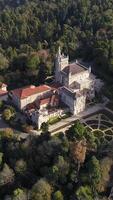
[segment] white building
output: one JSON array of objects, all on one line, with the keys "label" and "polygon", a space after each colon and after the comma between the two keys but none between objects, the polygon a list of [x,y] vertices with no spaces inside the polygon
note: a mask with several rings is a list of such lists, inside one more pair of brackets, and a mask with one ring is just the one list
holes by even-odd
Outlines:
[{"label": "white building", "polygon": [[75,115],[83,111],[85,111],[84,110],[86,106],[86,101],[88,98],[90,99],[94,98],[95,94],[95,87],[94,89],[95,84],[95,80],[91,75],[91,67],[88,68],[88,69],[84,66],[78,63],[78,61],[71,63],[69,63],[69,57],[67,56],[65,56],[61,53],[60,46],[58,52],[56,56],[55,69],[55,81],[61,84],[62,84],[62,88],[60,91],[61,99],[70,109],[71,113]]},{"label": "white building", "polygon": [[[74,115],[76,115],[81,112],[85,110],[86,106],[86,103],[87,99],[91,99],[94,98],[95,94],[95,87],[94,89],[95,81],[95,77],[94,79],[92,75],[90,66],[88,69],[77,62],[69,63],[69,57],[62,54],[60,49],[60,47],[56,56],[55,69],[55,82],[54,84],[50,86],[46,85],[43,85],[36,87],[33,85],[22,88],[16,89],[9,92],[9,95],[14,104],[21,110],[23,110],[26,114],[33,122],[33,123],[38,125],[38,128],[40,128],[42,123],[47,121],[52,117],[59,116],[59,117],[64,114],[65,110],[71,111],[70,112]],[[61,109],[61,105],[65,105],[65,107]]]},{"label": "white building", "polygon": [[47,85],[41,85],[37,87],[33,85],[29,86],[28,86],[21,88],[15,89],[9,92],[9,100],[13,102],[15,106],[26,114],[28,118],[32,120],[34,124],[38,125],[38,128],[40,128],[42,123],[45,122],[46,122],[52,117],[56,116],[58,114],[59,116],[61,112],[57,109],[59,102],[59,97],[57,89],[54,88]]},{"label": "white building", "polygon": [[25,107],[32,103],[39,99],[41,99],[47,97],[48,94],[49,96],[51,89],[50,87],[46,85],[42,85],[37,87],[33,85],[29,85],[31,86],[27,86],[22,88],[15,89],[9,92],[9,96],[10,98],[17,107],[21,110],[25,110],[27,108]]}]

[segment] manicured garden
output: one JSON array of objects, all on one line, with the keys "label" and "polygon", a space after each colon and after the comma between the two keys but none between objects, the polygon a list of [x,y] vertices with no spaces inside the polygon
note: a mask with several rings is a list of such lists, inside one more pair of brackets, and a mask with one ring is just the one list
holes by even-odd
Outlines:
[{"label": "manicured garden", "polygon": [[113,140],[113,123],[111,114],[103,112],[102,112],[95,114],[89,117],[84,119],[83,122],[83,123],[87,129],[88,130],[92,132],[92,134],[93,132],[95,136],[99,138],[103,138],[107,140],[108,141]]}]

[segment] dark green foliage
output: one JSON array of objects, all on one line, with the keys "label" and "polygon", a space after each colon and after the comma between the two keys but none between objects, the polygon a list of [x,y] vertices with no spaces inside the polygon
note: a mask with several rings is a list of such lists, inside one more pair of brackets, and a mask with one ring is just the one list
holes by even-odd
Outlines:
[{"label": "dark green foliage", "polygon": [[15,189],[17,190],[14,190],[12,197],[12,200],[27,200],[28,198],[27,197],[27,193],[23,190],[19,188]]},{"label": "dark green foliage", "polygon": [[52,188],[49,183],[45,180],[43,179],[39,179],[41,180],[37,181],[37,183],[32,187],[30,196],[32,196],[30,198],[34,200],[51,200]]},{"label": "dark green foliage", "polygon": [[[54,57],[59,45],[60,45],[65,54],[69,54],[71,60],[79,57],[89,61],[93,61],[94,66],[99,75],[111,83],[113,74],[113,41],[112,37],[113,29],[113,4],[112,0],[75,0],[63,0],[59,1],[51,0],[22,0],[18,1],[10,0],[0,0],[0,81],[8,82],[9,88],[20,87],[29,84],[42,84],[47,81],[46,77],[53,74],[54,70],[53,63]],[[112,156],[112,145],[104,139],[97,137],[85,128],[81,123],[77,122],[67,131],[66,135],[55,136],[51,137],[50,134],[46,134],[48,131],[48,124],[44,123],[42,129],[43,135],[19,140],[14,137],[14,133],[9,129],[1,133],[0,142],[0,199],[4,199],[6,192],[14,200],[18,199],[25,200],[30,195],[32,200],[72,200],[77,198],[81,200],[93,200],[97,194],[97,188],[101,177],[99,160],[104,156],[104,151]],[[13,108],[9,107],[4,110],[3,117],[8,121],[16,116]],[[79,144],[81,140],[85,141],[85,155],[78,151],[83,147],[78,145],[77,149],[73,148],[73,154],[70,153],[72,143],[73,146]],[[112,99],[112,86],[110,83],[104,90],[104,93]],[[74,161],[78,159],[79,154],[84,157],[83,161],[78,170],[78,164]],[[105,186],[100,191],[105,192],[105,187],[109,186],[105,181]],[[4,105],[0,101],[0,109],[2,110]],[[43,48],[45,55],[40,55]],[[107,171],[107,183],[109,178]]]},{"label": "dark green foliage", "polygon": [[47,133],[49,128],[49,126],[47,122],[44,122],[43,124],[42,122],[41,129],[43,133]]},{"label": "dark green foliage", "polygon": [[93,200],[93,194],[91,188],[88,186],[82,186],[76,191],[76,195],[78,199],[79,200]]},{"label": "dark green foliage", "polygon": [[99,161],[97,160],[95,156],[94,155],[88,163],[87,166],[88,171],[89,181],[91,185],[92,188],[96,191],[96,190],[98,187],[98,185],[100,181],[101,177],[101,173]]},{"label": "dark green foliage", "polygon": [[[91,132],[86,133],[84,128],[80,123],[76,122],[74,131],[76,130],[75,134],[73,131],[74,139],[73,141],[71,132],[71,140],[67,138],[67,136],[61,133],[57,137],[56,135],[52,136],[47,134],[47,132],[43,132],[40,136],[31,136],[25,139],[18,140],[18,137],[10,137],[6,131],[6,136],[1,137],[0,162],[0,197],[3,199],[5,195],[10,193],[13,199],[23,199],[27,200],[27,194],[31,199],[42,200],[66,200],[76,198],[76,195],[80,199],[82,198],[87,200],[95,198],[98,194],[98,185],[101,181],[101,177],[99,160],[95,156],[95,152],[99,154],[96,148],[93,152],[94,146],[91,144],[95,143],[93,136],[90,136]],[[82,131],[82,137],[78,137],[79,134],[81,136]],[[77,131],[77,139],[75,136]]]},{"label": "dark green foliage", "polygon": [[[69,54],[71,59],[75,59],[77,57],[81,57],[84,59],[93,61],[93,62],[97,67],[96,69],[101,76],[105,78],[109,81],[112,81],[113,67],[113,41],[112,37],[113,27],[113,7],[112,0],[105,0],[104,2],[99,0],[90,0],[82,1],[84,0],[68,1],[70,0],[62,1],[55,1],[51,0],[47,1],[35,0],[29,1],[31,0],[10,1],[2,0],[0,3],[0,39],[1,43],[0,54],[0,68],[7,78],[7,80],[13,87],[13,82],[15,82],[14,75],[16,72],[16,81],[18,86],[20,79],[24,85],[29,84],[29,77],[25,70],[32,72],[31,80],[32,84],[34,80],[43,83],[45,79],[45,71],[48,75],[54,71],[53,66],[53,58],[59,45],[61,45],[64,52]],[[48,59],[42,58],[40,62],[44,63],[43,67],[40,67],[39,58],[37,51],[42,49],[50,49],[51,57],[50,55]],[[24,79],[27,79],[22,81],[22,71],[24,74]],[[6,73],[7,68],[11,73]],[[40,76],[38,73],[36,70],[40,71]],[[12,74],[12,67],[14,73]],[[17,68],[19,71],[17,74]],[[38,76],[39,80],[36,80]],[[27,57],[27,62],[25,62]],[[107,77],[111,77],[110,79]],[[24,61],[23,56],[25,59]]]},{"label": "dark green foliage", "polygon": [[61,191],[56,191],[53,196],[53,200],[63,200],[64,199],[62,194]]}]

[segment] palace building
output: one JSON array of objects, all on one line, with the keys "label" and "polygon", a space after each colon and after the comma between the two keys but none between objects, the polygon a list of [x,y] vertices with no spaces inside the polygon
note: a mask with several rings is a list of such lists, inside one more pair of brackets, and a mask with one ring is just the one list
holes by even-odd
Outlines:
[{"label": "palace building", "polygon": [[59,46],[58,52],[56,56],[55,63],[55,78],[54,82],[50,85],[43,85],[37,86],[37,87],[33,85],[13,90],[9,92],[9,96],[13,103],[31,119],[33,123],[37,125],[39,129],[40,129],[42,122],[46,122],[52,118],[57,116],[59,117],[63,116],[66,112],[69,112],[73,114],[71,115],[76,115],[79,113],[84,111],[86,107],[86,103],[88,99],[92,100],[95,96],[95,77],[94,79],[91,73],[91,67],[87,68],[76,61],[76,62],[69,63],[69,57],[61,53],[61,50]]},{"label": "palace building", "polygon": [[71,113],[75,115],[83,111],[85,111],[84,110],[86,106],[86,100],[89,99],[93,99],[95,95],[95,79],[91,74],[91,67],[87,68],[76,61],[76,62],[69,63],[69,57],[67,56],[65,56],[61,53],[60,46],[58,52],[56,56],[55,69],[55,82],[57,82],[61,84],[62,85],[62,89],[60,91],[61,100],[69,107]]}]

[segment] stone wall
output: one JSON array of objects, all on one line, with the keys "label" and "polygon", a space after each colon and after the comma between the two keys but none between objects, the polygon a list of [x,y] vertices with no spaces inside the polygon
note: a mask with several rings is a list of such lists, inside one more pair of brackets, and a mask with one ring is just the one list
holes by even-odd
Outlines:
[{"label": "stone wall", "polygon": [[86,79],[87,80],[89,77],[89,71],[87,70],[85,71],[84,71],[80,73],[72,75],[70,73],[69,78],[69,85],[70,85],[75,81],[81,84],[83,81],[84,83]]}]

